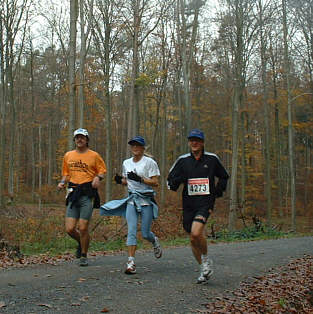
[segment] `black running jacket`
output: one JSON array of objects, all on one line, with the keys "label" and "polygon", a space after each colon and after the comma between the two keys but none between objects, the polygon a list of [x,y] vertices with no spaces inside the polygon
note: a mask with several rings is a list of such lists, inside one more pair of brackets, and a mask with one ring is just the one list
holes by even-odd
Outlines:
[{"label": "black running jacket", "polygon": [[[175,162],[171,168],[167,180],[168,188],[175,191],[179,188],[180,184],[185,184],[182,192],[183,200],[183,208],[192,207],[192,208],[205,206],[209,209],[213,209],[216,196],[217,197],[221,197],[226,188],[229,175],[221,163],[217,155],[210,153],[204,151],[199,160],[195,159],[194,155],[190,153],[180,156]],[[215,178],[219,179],[215,185]]]}]

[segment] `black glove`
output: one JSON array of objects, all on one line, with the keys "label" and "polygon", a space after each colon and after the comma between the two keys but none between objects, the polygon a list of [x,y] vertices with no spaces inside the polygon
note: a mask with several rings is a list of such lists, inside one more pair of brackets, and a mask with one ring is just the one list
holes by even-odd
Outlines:
[{"label": "black glove", "polygon": [[123,177],[117,174],[116,174],[114,178],[114,179],[117,184],[122,184],[122,181]]},{"label": "black glove", "polygon": [[170,178],[167,179],[168,185],[170,189],[170,190],[177,191],[178,187],[179,189],[180,184],[184,184],[187,179],[183,175],[179,176]]},{"label": "black glove", "polygon": [[127,173],[127,178],[141,183],[142,182],[142,178],[132,171]]}]

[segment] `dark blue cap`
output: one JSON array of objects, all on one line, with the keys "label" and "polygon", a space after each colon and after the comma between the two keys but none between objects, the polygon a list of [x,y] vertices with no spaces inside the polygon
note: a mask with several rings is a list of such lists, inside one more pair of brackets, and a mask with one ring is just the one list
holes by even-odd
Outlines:
[{"label": "dark blue cap", "polygon": [[188,139],[193,138],[198,138],[202,140],[204,140],[204,133],[198,129],[195,129],[191,130],[188,136]]},{"label": "dark blue cap", "polygon": [[139,136],[136,136],[134,137],[130,140],[128,142],[129,145],[132,145],[136,143],[141,145],[144,146],[145,146],[145,139],[143,137]]}]

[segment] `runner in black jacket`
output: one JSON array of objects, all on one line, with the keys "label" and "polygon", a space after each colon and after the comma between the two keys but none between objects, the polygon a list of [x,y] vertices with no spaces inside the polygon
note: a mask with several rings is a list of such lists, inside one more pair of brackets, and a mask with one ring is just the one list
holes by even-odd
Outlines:
[{"label": "runner in black jacket", "polygon": [[[188,142],[191,152],[181,156],[176,160],[171,169],[167,179],[169,189],[175,191],[179,188],[180,184],[184,184],[183,193],[183,227],[190,235],[191,248],[196,259],[201,266],[201,272],[197,283],[205,282],[213,274],[212,261],[207,255],[207,242],[204,231],[204,228],[208,218],[214,207],[215,197],[221,197],[226,188],[229,176],[216,154],[209,153],[204,151],[204,135],[202,131],[195,129],[189,133]],[[219,178],[215,185],[215,177]]]}]

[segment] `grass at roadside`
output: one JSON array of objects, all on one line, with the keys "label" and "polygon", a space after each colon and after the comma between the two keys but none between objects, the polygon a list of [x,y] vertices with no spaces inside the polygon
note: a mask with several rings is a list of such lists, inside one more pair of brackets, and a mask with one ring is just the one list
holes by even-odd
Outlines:
[{"label": "grass at roadside", "polygon": [[[222,230],[216,233],[214,237],[209,237],[208,240],[212,243],[245,241],[262,240],[301,236],[305,234],[277,231],[265,227],[261,230],[257,230],[253,227],[248,227],[241,230],[230,232],[226,230]],[[64,237],[61,237],[49,242],[41,242],[25,243],[20,247],[23,254],[28,256],[42,254],[47,254],[53,256],[65,253],[74,253],[76,249],[76,242],[65,234]],[[106,252],[113,252],[126,251],[125,239],[120,238],[113,240],[102,241],[92,240],[90,243],[90,247],[89,252],[97,252],[101,251]],[[173,247],[189,245],[189,238],[187,237],[178,237],[166,239],[161,241],[163,247]],[[147,241],[139,240],[138,243],[138,250],[151,249],[151,245]]]}]

